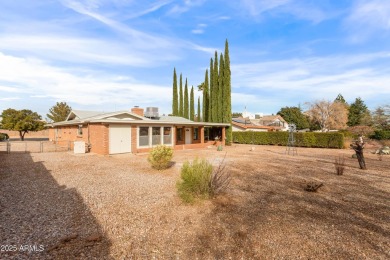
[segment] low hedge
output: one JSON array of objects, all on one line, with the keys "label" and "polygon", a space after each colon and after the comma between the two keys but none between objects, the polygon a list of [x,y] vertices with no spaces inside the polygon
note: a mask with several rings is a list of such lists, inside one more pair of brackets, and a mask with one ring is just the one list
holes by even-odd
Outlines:
[{"label": "low hedge", "polygon": [[390,130],[376,130],[375,132],[374,130],[374,134],[370,137],[377,140],[389,140],[390,138]]},{"label": "low hedge", "polygon": [[[342,149],[344,145],[344,135],[340,133],[321,133],[309,132],[303,133],[299,132],[294,134],[296,146],[301,147],[307,147],[330,148],[335,148]],[[276,145],[287,146],[289,132],[256,132],[250,131],[248,132],[233,132],[233,142],[243,144],[270,145]]]}]

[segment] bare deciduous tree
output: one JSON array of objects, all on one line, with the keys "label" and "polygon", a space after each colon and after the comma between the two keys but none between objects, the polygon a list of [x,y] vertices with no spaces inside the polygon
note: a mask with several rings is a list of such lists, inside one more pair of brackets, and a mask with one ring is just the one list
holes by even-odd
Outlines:
[{"label": "bare deciduous tree", "polygon": [[333,102],[326,100],[318,100],[314,102],[307,102],[306,104],[309,108],[306,114],[313,120],[319,123],[320,127],[323,132],[333,129],[337,130],[346,128],[346,124],[348,120],[348,112],[347,108],[345,104],[340,102]]}]

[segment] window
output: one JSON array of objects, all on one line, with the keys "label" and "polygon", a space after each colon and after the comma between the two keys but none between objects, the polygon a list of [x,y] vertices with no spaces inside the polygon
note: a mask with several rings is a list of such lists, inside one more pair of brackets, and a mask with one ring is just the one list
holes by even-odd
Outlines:
[{"label": "window", "polygon": [[164,127],[164,144],[171,144],[172,140],[172,128],[170,127]]},{"label": "window", "polygon": [[82,129],[82,125],[78,125],[77,135],[80,136],[82,136],[83,132]]},{"label": "window", "polygon": [[139,146],[149,146],[149,127],[139,127]]},{"label": "window", "polygon": [[199,138],[199,128],[194,128],[193,131],[193,140],[198,140]]},{"label": "window", "polygon": [[177,141],[183,141],[183,128],[177,128]]},{"label": "window", "polygon": [[161,127],[152,127],[152,145],[157,145],[161,144]]}]

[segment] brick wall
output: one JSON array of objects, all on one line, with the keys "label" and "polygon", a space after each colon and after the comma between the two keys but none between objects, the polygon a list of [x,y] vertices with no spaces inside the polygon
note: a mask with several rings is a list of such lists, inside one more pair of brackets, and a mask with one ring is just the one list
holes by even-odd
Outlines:
[{"label": "brick wall", "polygon": [[[43,130],[34,132],[32,131],[25,134],[24,138],[49,138],[49,129],[47,129]],[[0,133],[2,133],[9,134],[7,135],[11,138],[20,138],[19,131],[11,131],[3,129],[0,129]]]},{"label": "brick wall", "polygon": [[[70,148],[73,149],[73,145],[74,141],[83,141],[87,144],[89,143],[91,148],[90,151],[98,154],[107,155],[109,152],[109,146],[108,125],[96,124],[90,124],[88,130],[88,125],[83,125],[82,130],[82,135],[78,134],[78,125],[68,126],[63,126],[49,129],[49,140],[56,141],[59,145],[64,146],[70,145]],[[88,134],[89,136],[89,142],[88,140]]]},{"label": "brick wall", "polygon": [[108,155],[109,153],[109,127],[108,125],[96,124],[92,124],[88,127],[90,127],[90,136],[91,152],[92,152],[103,155]]}]

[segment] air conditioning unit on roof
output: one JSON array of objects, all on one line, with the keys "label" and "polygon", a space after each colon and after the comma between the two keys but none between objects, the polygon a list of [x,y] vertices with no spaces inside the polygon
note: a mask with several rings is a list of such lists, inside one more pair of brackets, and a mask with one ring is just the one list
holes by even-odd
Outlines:
[{"label": "air conditioning unit on roof", "polygon": [[152,118],[158,118],[159,116],[159,111],[158,107],[146,107],[146,109],[144,115],[145,117]]}]

